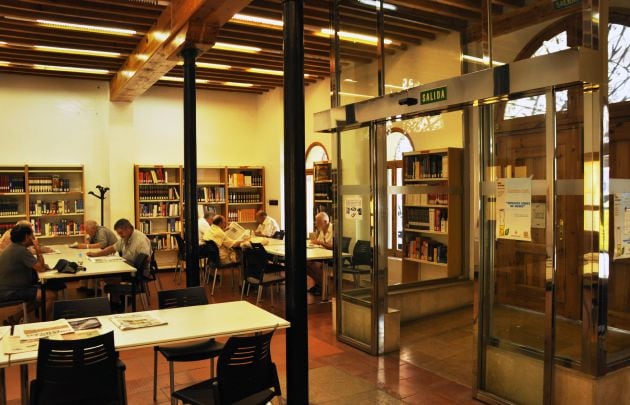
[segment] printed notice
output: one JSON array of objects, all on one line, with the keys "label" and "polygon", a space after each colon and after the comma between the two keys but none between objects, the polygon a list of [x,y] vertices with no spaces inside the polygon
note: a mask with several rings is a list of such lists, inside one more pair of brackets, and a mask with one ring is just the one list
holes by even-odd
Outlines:
[{"label": "printed notice", "polygon": [[531,241],[532,214],[531,197],[531,179],[527,178],[506,178],[497,180],[496,201],[496,230],[497,238],[527,241]]},{"label": "printed notice", "polygon": [[344,210],[346,219],[354,219],[361,220],[362,218],[363,201],[361,196],[346,196],[344,199]]},{"label": "printed notice", "polygon": [[621,193],[617,194],[614,194],[614,251],[613,260],[630,258],[630,193]]},{"label": "printed notice", "polygon": [[546,203],[532,203],[532,228],[539,228],[543,229],[546,228]]}]

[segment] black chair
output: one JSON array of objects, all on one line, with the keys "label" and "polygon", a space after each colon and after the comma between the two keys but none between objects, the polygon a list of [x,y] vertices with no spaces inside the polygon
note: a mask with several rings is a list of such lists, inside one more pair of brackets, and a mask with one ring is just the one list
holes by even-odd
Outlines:
[{"label": "black chair", "polygon": [[[150,256],[142,253],[137,255],[132,265],[136,270],[134,277],[124,278],[120,284],[107,284],[104,291],[111,296],[122,296],[124,310],[126,313],[128,306],[128,300],[135,302],[137,294],[141,294],[141,302],[144,310],[148,310],[148,299],[147,295],[148,287],[147,281],[155,280],[155,276],[152,275],[152,262],[155,262],[154,253]],[[155,269],[157,269],[157,263],[155,263]]]},{"label": "black chair", "polygon": [[285,235],[285,231],[283,230],[278,230],[280,231],[276,231],[272,236],[273,239],[283,240]]},{"label": "black chair", "polygon": [[[252,243],[252,249],[244,249],[245,271],[243,286],[241,292],[241,299],[243,299],[246,286],[248,292],[251,285],[258,285],[258,294],[256,304],[258,306],[262,296],[263,290],[266,285],[278,284],[285,281],[285,277],[280,274],[266,271],[268,266],[268,254],[262,245],[256,243]],[[273,288],[270,289],[272,307],[273,305]]]},{"label": "black chair", "polygon": [[[234,286],[234,269],[237,269],[241,265],[240,261],[232,263],[221,264],[220,259],[219,249],[215,242],[209,239],[202,247],[203,254],[207,257],[205,272],[206,274],[204,278],[206,285],[208,282],[212,272],[213,279],[211,292],[211,296],[213,296],[218,272],[227,269],[232,269],[232,286]],[[222,285],[223,276],[221,274],[220,285]]]},{"label": "black chair", "polygon": [[[6,301],[0,302],[0,308],[4,308],[9,307],[16,306],[20,305],[22,309],[22,323],[29,323],[28,316],[28,301],[20,300],[12,300],[10,301]],[[13,315],[12,315],[7,319],[7,323],[12,325],[19,322],[19,319],[15,319]]]},{"label": "black chair", "polygon": [[230,337],[218,359],[218,377],[198,383],[177,391],[172,395],[186,403],[197,405],[226,404],[265,404],[275,396],[282,396],[276,367],[271,358],[270,344],[273,331],[267,333],[243,337]]},{"label": "black chair", "polygon": [[[342,244],[341,249],[342,247],[342,253],[349,253],[349,248],[352,238],[350,237],[343,236],[342,239]],[[344,257],[342,261],[343,265],[351,266],[351,259],[347,257]]]},{"label": "black chair", "polygon": [[[211,359],[211,378],[215,376],[214,367],[214,358],[220,355],[224,345],[211,339],[183,345],[154,346],[154,385],[153,390],[154,402],[157,398],[157,352],[161,353],[169,363],[170,390],[172,403],[177,403],[173,396],[174,388],[174,362],[185,362]],[[160,291],[158,293],[158,305],[160,309],[191,306],[208,304],[207,296],[203,287],[193,287],[184,289]]]},{"label": "black chair", "polygon": [[54,320],[64,318],[68,319],[95,316],[107,315],[111,314],[111,310],[109,302],[106,297],[97,297],[95,298],[91,298],[71,300],[59,301],[54,302],[52,316]]},{"label": "black chair", "polygon": [[[185,242],[180,234],[173,234],[174,237],[177,243],[178,251],[177,261],[175,269],[174,280],[178,285],[181,281],[181,277],[186,259]],[[177,277],[179,273],[179,278]]]},{"label": "black chair", "polygon": [[372,268],[372,250],[369,241],[363,240],[358,240],[354,246],[351,260],[350,261],[350,267],[343,267],[342,272],[346,274],[352,274],[353,278],[354,278],[355,288],[360,288],[360,276],[366,274],[371,274]]},{"label": "black chair", "polygon": [[126,404],[126,392],[123,368],[122,377],[117,367],[118,356],[114,344],[114,335],[111,331],[106,334],[79,340],[60,340],[40,339],[38,351],[36,379],[31,382],[31,392],[30,401],[31,405],[78,404]]}]

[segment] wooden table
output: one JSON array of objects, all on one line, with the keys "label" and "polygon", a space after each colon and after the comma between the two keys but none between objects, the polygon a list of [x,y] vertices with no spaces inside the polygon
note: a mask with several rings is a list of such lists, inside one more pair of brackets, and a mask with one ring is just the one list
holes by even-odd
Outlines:
[{"label": "wooden table", "polygon": [[[80,271],[74,274],[63,273],[53,270],[38,273],[41,284],[41,317],[42,321],[46,321],[46,297],[47,283],[51,280],[67,281],[72,280],[101,278],[115,275],[126,274],[135,275],[136,269],[124,261],[102,262],[91,262],[85,254],[90,250],[76,249],[70,248],[65,245],[54,245],[50,247],[60,252],[44,254],[45,263],[52,269],[59,259],[64,259],[70,261],[77,262],[79,258],[79,254],[82,254],[83,260],[83,266],[87,269],[84,271]],[[135,311],[135,299],[132,299],[132,310]]]},{"label": "wooden table", "polygon": [[[114,342],[117,350],[127,350],[171,343],[179,343],[195,340],[229,336],[266,331],[276,328],[283,329],[290,327],[289,322],[246,301],[234,301],[223,303],[148,311],[144,312],[154,315],[167,322],[167,324],[153,327],[123,331],[114,326],[110,319],[112,315],[98,316],[102,326],[99,331],[104,333],[114,330]],[[21,369],[22,403],[28,404],[28,364],[37,362],[37,351],[10,355],[9,365],[19,365]],[[15,325],[14,334],[19,334],[24,325]]]}]

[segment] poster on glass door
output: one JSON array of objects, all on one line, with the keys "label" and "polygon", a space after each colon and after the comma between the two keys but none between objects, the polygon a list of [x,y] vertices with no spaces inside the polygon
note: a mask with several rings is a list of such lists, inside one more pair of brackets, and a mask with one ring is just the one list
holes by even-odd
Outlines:
[{"label": "poster on glass door", "polygon": [[614,251],[613,260],[630,258],[630,193],[619,193],[614,195]]},{"label": "poster on glass door", "polygon": [[532,212],[531,199],[531,178],[504,178],[497,180],[496,199],[496,234],[498,239],[506,239],[526,241],[531,241]]}]

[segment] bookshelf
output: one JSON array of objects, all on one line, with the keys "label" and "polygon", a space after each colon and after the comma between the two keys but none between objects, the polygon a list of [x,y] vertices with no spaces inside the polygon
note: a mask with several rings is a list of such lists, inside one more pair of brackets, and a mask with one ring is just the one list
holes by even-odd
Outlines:
[{"label": "bookshelf", "polygon": [[334,197],[334,189],[332,173],[332,163],[328,161],[313,162],[313,216],[316,216],[320,212],[326,212],[332,222],[334,211],[333,199]]},{"label": "bookshelf", "polygon": [[227,219],[230,223],[236,221],[244,227],[250,229],[255,229],[256,225],[255,213],[260,210],[265,208],[265,181],[264,168],[257,166],[239,166],[237,167],[226,167],[226,174],[227,179],[226,188],[226,199],[227,197],[226,207]]},{"label": "bookshelf", "polygon": [[0,166],[0,234],[10,230],[18,220],[27,220],[31,222],[36,236],[45,244],[61,243],[65,240],[71,239],[84,238],[84,223],[85,219],[84,204],[84,170],[82,165],[62,166]]},{"label": "bookshelf", "polygon": [[408,282],[457,277],[461,275],[463,246],[462,239],[462,150],[457,148],[442,149],[403,153],[403,184],[416,190],[405,193],[403,201],[403,258],[402,281]]},{"label": "bookshelf", "polygon": [[198,217],[202,217],[204,211],[209,211],[213,212],[217,215],[226,215],[226,205],[227,201],[226,186],[226,180],[227,176],[226,167],[212,166],[203,166],[197,168],[197,185]]}]

